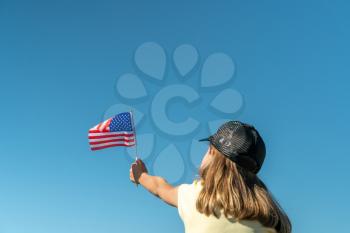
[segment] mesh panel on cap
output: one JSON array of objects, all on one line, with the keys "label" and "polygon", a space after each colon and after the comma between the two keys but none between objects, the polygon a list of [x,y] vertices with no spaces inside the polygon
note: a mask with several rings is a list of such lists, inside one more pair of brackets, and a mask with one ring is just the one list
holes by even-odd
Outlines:
[{"label": "mesh panel on cap", "polygon": [[211,136],[210,139],[211,144],[223,154],[236,163],[241,166],[253,172],[258,172],[260,169],[265,157],[265,146],[259,134],[253,126],[237,121],[230,121],[223,124],[214,135]]},{"label": "mesh panel on cap", "polygon": [[229,156],[233,154],[247,153],[252,144],[252,139],[251,141],[252,136],[250,130],[248,130],[239,122],[235,121],[231,121],[222,125],[218,130],[215,136],[214,135],[217,148],[218,149],[220,148],[221,152]]}]

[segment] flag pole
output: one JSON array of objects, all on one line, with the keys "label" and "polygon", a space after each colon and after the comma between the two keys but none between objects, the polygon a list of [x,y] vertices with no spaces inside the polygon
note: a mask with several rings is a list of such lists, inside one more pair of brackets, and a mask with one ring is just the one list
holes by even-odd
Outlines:
[{"label": "flag pole", "polygon": [[[136,133],[136,129],[134,121],[134,114],[132,109],[130,109],[131,119],[132,117],[131,121],[132,119],[132,127],[134,132],[135,148],[135,161],[139,160],[138,159],[137,154],[137,144]],[[138,183],[136,181],[135,185],[136,183],[136,187],[138,187]],[[135,174],[134,175],[135,177]]]},{"label": "flag pole", "polygon": [[136,160],[138,159],[137,154],[138,153],[137,150],[137,142],[136,133],[136,129],[134,121],[134,113],[132,109],[130,110],[132,121],[132,127],[134,132],[135,144],[135,160]]}]

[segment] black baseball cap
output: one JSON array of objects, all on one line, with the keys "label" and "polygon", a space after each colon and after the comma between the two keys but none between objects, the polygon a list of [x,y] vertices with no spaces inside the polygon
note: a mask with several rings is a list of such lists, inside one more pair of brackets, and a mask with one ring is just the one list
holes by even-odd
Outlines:
[{"label": "black baseball cap", "polygon": [[199,141],[208,141],[219,151],[225,156],[243,168],[255,173],[259,171],[262,165],[265,158],[266,150],[264,142],[259,133],[253,126],[239,121],[229,121],[220,126],[216,133],[212,135],[207,138],[200,139]]}]

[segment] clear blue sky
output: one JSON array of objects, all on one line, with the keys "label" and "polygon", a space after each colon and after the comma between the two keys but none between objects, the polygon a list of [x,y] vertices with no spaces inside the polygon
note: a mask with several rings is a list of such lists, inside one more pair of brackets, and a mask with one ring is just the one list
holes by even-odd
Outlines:
[{"label": "clear blue sky", "polygon": [[[60,233],[165,232],[172,233],[184,231],[176,210],[167,206],[141,188],[137,188],[128,181],[130,159],[121,147],[94,153],[90,151],[87,142],[87,130],[100,121],[103,114],[111,105],[124,102],[115,95],[115,79],[124,73],[136,71],[133,57],[135,49],[144,42],[156,41],[170,54],[179,44],[190,43],[198,49],[202,59],[214,52],[224,52],[234,59],[236,67],[234,86],[244,97],[244,107],[234,118],[255,124],[264,136],[268,149],[267,159],[261,172],[261,176],[289,215],[296,233],[310,233],[343,232],[348,228],[350,185],[349,163],[350,97],[349,2],[344,0],[248,1],[162,1],[105,1],[40,1],[0,0],[0,93],[2,133],[0,147],[0,233]],[[176,105],[180,112],[183,105]]]}]

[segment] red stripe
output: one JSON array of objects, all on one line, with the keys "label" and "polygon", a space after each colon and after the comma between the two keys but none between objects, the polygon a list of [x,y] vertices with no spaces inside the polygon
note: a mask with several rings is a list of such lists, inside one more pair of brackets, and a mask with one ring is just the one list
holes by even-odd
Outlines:
[{"label": "red stripe", "polygon": [[103,122],[101,122],[101,124],[100,122],[96,128],[98,129],[101,125]]},{"label": "red stripe", "polygon": [[102,130],[101,127],[99,130],[103,131],[107,130],[108,125],[109,126],[112,119],[110,119],[106,120],[105,122],[103,122],[101,126],[103,126]]},{"label": "red stripe", "polygon": [[111,140],[106,140],[93,142],[89,142],[91,146],[92,145],[95,145],[104,143],[115,142],[121,142],[119,141],[128,142],[134,142],[134,139],[129,140],[125,139],[115,139]]},{"label": "red stripe", "polygon": [[97,139],[104,138],[115,137],[119,136],[130,137],[134,136],[134,134],[103,134],[105,135],[94,136],[90,136],[89,134],[88,138],[91,139]]},{"label": "red stripe", "polygon": [[95,130],[91,129],[90,128],[89,133],[98,133],[111,132],[105,128],[101,130]]},{"label": "red stripe", "polygon": [[105,149],[106,148],[118,146],[125,146],[130,147],[128,146],[132,146],[135,144],[129,144],[131,145],[127,144],[110,144],[112,145],[108,145],[99,147],[96,147],[90,149],[94,151],[95,150]]}]

